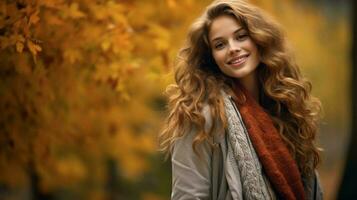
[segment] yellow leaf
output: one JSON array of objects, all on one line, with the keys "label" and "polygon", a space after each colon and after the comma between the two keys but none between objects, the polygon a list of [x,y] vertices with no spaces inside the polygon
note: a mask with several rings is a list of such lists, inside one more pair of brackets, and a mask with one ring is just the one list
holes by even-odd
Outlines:
[{"label": "yellow leaf", "polygon": [[34,57],[35,56],[36,56],[38,52],[40,52],[42,49],[39,45],[35,44],[30,40],[27,40],[27,46]]},{"label": "yellow leaf", "polygon": [[25,41],[25,39],[23,35],[16,35],[15,37],[16,41],[24,43]]},{"label": "yellow leaf", "polygon": [[22,53],[24,46],[25,45],[21,42],[16,42],[16,48],[17,52]]},{"label": "yellow leaf", "polygon": [[103,51],[107,51],[110,47],[111,46],[111,42],[108,40],[104,40],[101,44],[101,46]]},{"label": "yellow leaf", "polygon": [[166,51],[170,46],[170,33],[167,28],[164,27],[158,24],[150,24],[150,31],[149,29],[150,34],[154,36],[154,37],[153,41],[157,49],[161,51]]},{"label": "yellow leaf", "polygon": [[85,13],[84,13],[81,11],[79,9],[78,3],[72,3],[67,11],[68,17],[74,18],[75,19],[82,18],[86,16]]},{"label": "yellow leaf", "polygon": [[37,10],[32,14],[30,15],[32,16],[30,16],[28,24],[30,25],[33,24],[35,25],[40,19],[38,16],[39,12],[39,10]]},{"label": "yellow leaf", "polygon": [[11,44],[14,45],[17,43],[15,42],[20,42],[24,43],[25,41],[25,37],[23,35],[19,34],[14,34],[10,36],[9,39]]},{"label": "yellow leaf", "polygon": [[93,5],[89,5],[91,10],[91,11],[96,19],[101,20],[105,20],[108,16],[108,9],[107,11],[106,7],[100,6],[95,4]]}]

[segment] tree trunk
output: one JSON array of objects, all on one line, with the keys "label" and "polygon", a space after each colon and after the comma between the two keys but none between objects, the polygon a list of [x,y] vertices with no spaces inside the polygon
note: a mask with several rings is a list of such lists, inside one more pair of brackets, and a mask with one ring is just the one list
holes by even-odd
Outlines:
[{"label": "tree trunk", "polygon": [[357,86],[357,29],[357,1],[351,1],[352,7],[351,14],[352,12],[352,22],[353,26],[352,31],[352,52],[351,57],[352,61],[351,80],[351,89],[350,87],[351,95],[351,104],[352,112],[351,116],[352,118],[351,125],[352,123],[350,141],[347,157],[346,164],[343,177],[339,190],[338,199],[342,200],[347,199],[357,199],[357,189],[356,185],[357,177],[357,120],[357,94],[356,90]]},{"label": "tree trunk", "polygon": [[34,200],[49,200],[54,199],[52,195],[52,194],[42,192],[40,188],[40,183],[39,176],[35,168],[33,161],[31,161],[29,165],[28,172],[30,176],[30,183],[32,196],[31,199]]}]

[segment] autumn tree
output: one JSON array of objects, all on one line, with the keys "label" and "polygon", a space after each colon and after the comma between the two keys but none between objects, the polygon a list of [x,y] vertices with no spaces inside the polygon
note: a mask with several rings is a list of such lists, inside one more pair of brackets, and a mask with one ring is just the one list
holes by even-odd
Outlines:
[{"label": "autumn tree", "polygon": [[[151,168],[147,156],[156,152],[155,136],[159,130],[162,92],[169,79],[158,76],[168,72],[169,63],[176,50],[177,36],[181,32],[177,30],[190,18],[180,13],[201,5],[189,0],[183,1],[178,5],[176,1],[101,1],[79,0],[72,1],[56,0],[18,0],[18,1],[0,1],[0,78],[0,107],[1,111],[0,122],[1,131],[0,146],[0,181],[5,189],[11,191],[12,188],[30,186],[35,199],[43,197],[50,197],[52,193],[64,188],[81,186],[74,195],[81,198],[128,197],[132,195],[145,195],[145,187],[141,193],[127,194],[129,190],[122,184],[129,184],[128,180],[141,180],[143,175]],[[107,186],[112,193],[107,195]],[[116,188],[110,189],[115,184]]]}]

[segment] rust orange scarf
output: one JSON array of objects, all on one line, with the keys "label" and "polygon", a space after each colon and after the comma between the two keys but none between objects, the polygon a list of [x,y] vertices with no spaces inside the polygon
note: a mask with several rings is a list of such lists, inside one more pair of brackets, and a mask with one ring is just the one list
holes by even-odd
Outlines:
[{"label": "rust orange scarf", "polygon": [[244,103],[235,102],[239,110],[253,145],[264,170],[274,189],[278,197],[285,200],[306,200],[303,184],[299,170],[295,160],[293,158],[288,149],[274,125],[270,117],[259,104],[258,104],[244,87],[237,83],[234,91],[238,97],[243,93],[246,99]]}]

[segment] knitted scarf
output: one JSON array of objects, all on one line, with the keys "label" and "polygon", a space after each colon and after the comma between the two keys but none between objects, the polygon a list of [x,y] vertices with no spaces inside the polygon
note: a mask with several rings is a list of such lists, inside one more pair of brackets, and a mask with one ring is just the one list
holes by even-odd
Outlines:
[{"label": "knitted scarf", "polygon": [[306,200],[303,184],[298,167],[281,137],[269,115],[264,110],[254,99],[245,88],[238,83],[234,91],[238,97],[243,93],[246,99],[244,103],[235,102],[235,103],[239,110],[251,141],[266,174],[270,182],[279,198],[287,200]]}]

